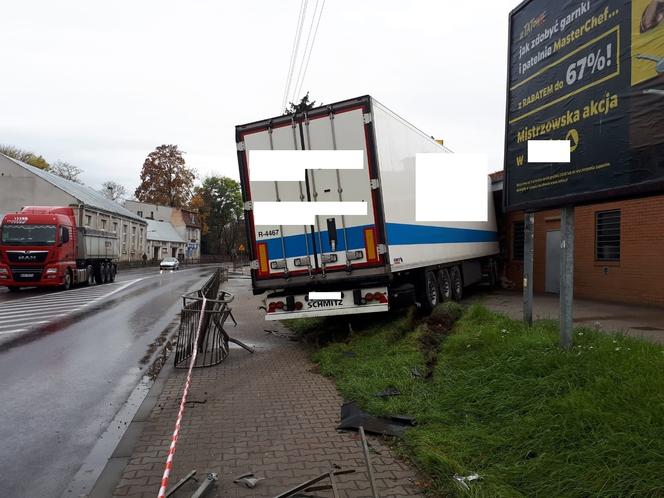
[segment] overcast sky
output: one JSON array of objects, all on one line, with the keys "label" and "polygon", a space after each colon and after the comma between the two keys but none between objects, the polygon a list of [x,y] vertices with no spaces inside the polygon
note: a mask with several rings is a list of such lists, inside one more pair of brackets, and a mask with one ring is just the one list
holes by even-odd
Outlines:
[{"label": "overcast sky", "polygon": [[[0,39],[3,72],[0,95],[0,141],[41,154],[50,162],[61,159],[83,168],[83,181],[96,188],[105,180],[115,180],[134,192],[144,158],[156,145],[174,143],[186,152],[186,161],[202,176],[216,174],[238,178],[233,126],[280,114],[300,0],[188,1],[117,0],[113,2],[27,1],[3,3]],[[326,0],[303,87],[315,100],[327,103],[369,94],[428,134],[441,138],[454,152],[488,152],[492,170],[502,169],[506,68],[507,16],[518,0],[444,1]],[[302,42],[303,46],[316,0],[309,0]]]}]

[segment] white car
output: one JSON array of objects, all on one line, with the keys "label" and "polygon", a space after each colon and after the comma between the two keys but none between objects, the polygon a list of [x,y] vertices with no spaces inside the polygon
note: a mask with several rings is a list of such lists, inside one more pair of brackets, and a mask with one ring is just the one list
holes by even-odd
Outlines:
[{"label": "white car", "polygon": [[173,257],[165,257],[160,263],[160,270],[178,270],[179,268],[179,261],[177,258]]}]

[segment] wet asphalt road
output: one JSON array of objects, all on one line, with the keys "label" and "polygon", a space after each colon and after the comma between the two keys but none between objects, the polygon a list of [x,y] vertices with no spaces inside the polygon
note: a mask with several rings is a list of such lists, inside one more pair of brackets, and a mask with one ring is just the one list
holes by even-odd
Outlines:
[{"label": "wet asphalt road", "polygon": [[[57,497],[62,494],[92,448],[143,375],[146,367],[139,364],[149,346],[174,320],[179,310],[181,294],[200,287],[213,270],[208,267],[161,273],[154,268],[118,274],[118,282],[140,279],[113,295],[109,302],[80,316],[60,318],[56,326],[41,332],[30,332],[0,348],[0,495],[10,497]],[[0,312],[7,303],[16,304],[15,299],[43,295],[44,291],[28,291],[15,294],[0,292]]]}]

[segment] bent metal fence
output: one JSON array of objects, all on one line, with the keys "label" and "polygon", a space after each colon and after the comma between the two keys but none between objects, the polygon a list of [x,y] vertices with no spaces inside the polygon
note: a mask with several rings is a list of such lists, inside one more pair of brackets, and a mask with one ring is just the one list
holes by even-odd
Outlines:
[{"label": "bent metal fence", "polygon": [[[233,294],[220,289],[221,283],[228,279],[228,271],[224,268],[218,268],[199,290],[183,295],[183,304],[178,337],[176,342],[175,355],[175,368],[187,368],[196,346],[197,352],[194,368],[212,366],[220,363],[229,355],[229,343],[234,343],[253,353],[254,349],[231,337],[224,329],[225,322],[229,318],[237,325],[232,313],[230,305],[234,298]],[[197,333],[200,325],[200,332]]]}]

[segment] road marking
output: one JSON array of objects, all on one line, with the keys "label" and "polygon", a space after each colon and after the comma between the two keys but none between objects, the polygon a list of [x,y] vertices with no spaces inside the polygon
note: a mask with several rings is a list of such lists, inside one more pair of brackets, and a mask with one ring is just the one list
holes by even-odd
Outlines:
[{"label": "road marking", "polygon": [[[71,290],[59,295],[54,299],[51,295],[33,296],[24,300],[16,300],[0,306],[0,335],[8,335],[27,331],[36,326],[54,322],[58,319],[69,316],[88,308],[144,279],[145,277],[122,282],[106,284],[102,287],[91,287]],[[49,320],[40,320],[47,317]]]}]

